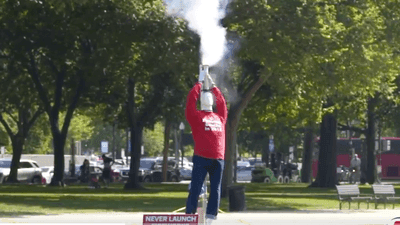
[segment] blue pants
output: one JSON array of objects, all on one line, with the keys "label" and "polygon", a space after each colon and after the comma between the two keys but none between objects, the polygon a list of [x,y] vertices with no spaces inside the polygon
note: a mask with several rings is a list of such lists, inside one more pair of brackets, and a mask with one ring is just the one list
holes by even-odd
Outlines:
[{"label": "blue pants", "polygon": [[197,212],[198,200],[202,186],[206,176],[209,172],[210,184],[210,193],[207,206],[206,214],[206,218],[216,219],[220,203],[221,185],[222,176],[224,165],[224,160],[220,159],[209,159],[194,155],[193,158],[193,165],[191,185],[186,205],[186,214],[193,214]]}]

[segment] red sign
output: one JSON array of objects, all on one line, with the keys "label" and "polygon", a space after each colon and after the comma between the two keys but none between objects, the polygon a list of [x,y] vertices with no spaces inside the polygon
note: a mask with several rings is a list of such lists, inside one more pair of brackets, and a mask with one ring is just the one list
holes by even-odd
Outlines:
[{"label": "red sign", "polygon": [[143,215],[143,225],[198,225],[198,214],[149,214],[147,215]]}]

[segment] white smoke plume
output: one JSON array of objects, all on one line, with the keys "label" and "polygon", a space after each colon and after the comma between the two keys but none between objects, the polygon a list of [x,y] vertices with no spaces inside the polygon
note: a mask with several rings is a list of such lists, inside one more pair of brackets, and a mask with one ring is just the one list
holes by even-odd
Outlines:
[{"label": "white smoke plume", "polygon": [[167,10],[170,15],[179,17],[187,20],[189,24],[189,28],[198,33],[201,39],[201,52],[202,64],[212,66],[218,63],[222,58],[226,49],[226,30],[220,24],[220,20],[225,16],[226,0],[164,0],[167,6]]}]

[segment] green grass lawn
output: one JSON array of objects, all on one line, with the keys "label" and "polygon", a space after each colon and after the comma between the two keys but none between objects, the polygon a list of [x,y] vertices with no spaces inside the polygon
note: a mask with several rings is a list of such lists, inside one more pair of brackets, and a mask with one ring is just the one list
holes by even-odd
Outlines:
[{"label": "green grass lawn", "polygon": [[[187,195],[187,184],[146,184],[147,190],[137,191],[132,191],[124,190],[122,184],[115,184],[106,189],[90,189],[86,186],[74,185],[62,188],[28,185],[0,185],[0,216],[9,216],[25,214],[49,214],[72,213],[81,213],[107,211],[126,212],[171,212],[185,206]],[[246,206],[248,211],[294,210],[311,210],[338,209],[338,203],[335,189],[308,188],[306,184],[281,184],[248,183],[239,185],[245,185]],[[366,185],[360,185],[361,194],[372,194],[372,190],[370,186]],[[221,199],[221,209],[228,212],[228,199]],[[356,209],[357,203],[352,203],[352,209]],[[400,192],[400,186],[395,186],[399,194]],[[366,209],[365,203],[361,208]],[[347,204],[343,207],[347,210]],[[373,204],[369,206],[373,209]],[[379,208],[384,208],[381,204]]]}]

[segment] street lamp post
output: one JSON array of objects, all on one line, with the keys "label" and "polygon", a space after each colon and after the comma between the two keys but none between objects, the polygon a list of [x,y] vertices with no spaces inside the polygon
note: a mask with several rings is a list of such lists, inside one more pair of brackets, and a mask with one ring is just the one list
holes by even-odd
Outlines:
[{"label": "street lamp post", "polygon": [[[367,162],[366,151],[365,146],[366,148],[365,138],[366,138],[364,134],[362,134],[360,135],[361,145],[361,171],[360,178],[359,182],[363,184],[365,183],[365,179],[366,173],[365,175],[367,168]],[[361,182],[362,181],[364,182]]]},{"label": "street lamp post", "polygon": [[184,123],[182,121],[179,126],[180,132],[181,130],[180,139],[180,146],[182,154],[182,160],[181,165],[183,168],[183,158],[184,154],[183,143],[183,134],[185,127]]}]

